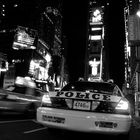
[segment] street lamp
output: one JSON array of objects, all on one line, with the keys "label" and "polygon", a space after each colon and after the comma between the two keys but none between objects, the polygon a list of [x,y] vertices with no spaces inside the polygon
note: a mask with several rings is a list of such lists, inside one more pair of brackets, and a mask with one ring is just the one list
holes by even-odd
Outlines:
[{"label": "street lamp", "polygon": [[136,13],[137,16],[140,17],[140,0],[139,1],[139,8]]},{"label": "street lamp", "polygon": [[139,18],[140,16],[140,9],[139,9],[136,14]]}]

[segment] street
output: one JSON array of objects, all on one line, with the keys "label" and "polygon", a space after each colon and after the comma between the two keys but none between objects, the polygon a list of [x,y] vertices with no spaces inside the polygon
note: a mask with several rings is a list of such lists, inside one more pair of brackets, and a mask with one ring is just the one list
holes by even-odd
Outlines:
[{"label": "street", "polygon": [[[114,140],[119,138],[115,136],[96,134],[91,134],[87,133],[75,132],[60,130],[51,130],[46,127],[41,125],[37,123],[35,117],[29,117],[22,115],[9,115],[8,118],[6,114],[5,116],[1,116],[0,121],[0,140],[54,140],[59,139],[63,140],[68,139],[81,139],[79,140],[91,139],[91,137],[95,138],[95,137],[100,139],[100,138],[104,137],[104,138],[109,140],[114,139]],[[140,136],[140,127],[139,123],[134,121],[134,125],[130,134],[130,140],[139,140]],[[123,137],[119,139],[124,139]]]}]

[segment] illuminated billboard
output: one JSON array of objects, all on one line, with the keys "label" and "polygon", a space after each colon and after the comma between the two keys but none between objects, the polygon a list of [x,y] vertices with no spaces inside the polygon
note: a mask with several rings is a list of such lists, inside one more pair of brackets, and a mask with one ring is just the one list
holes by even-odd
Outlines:
[{"label": "illuminated billboard", "polygon": [[24,27],[18,26],[18,28],[17,28],[15,36],[14,35],[13,49],[36,49],[35,44],[35,43],[37,36],[37,31],[35,30]]},{"label": "illuminated billboard", "polygon": [[91,8],[90,11],[90,24],[97,24],[95,25],[103,24],[103,13],[102,8],[98,7],[100,8]]},{"label": "illuminated billboard", "polygon": [[128,40],[131,45],[139,45],[140,43],[140,18],[136,15],[130,15],[128,18]]}]

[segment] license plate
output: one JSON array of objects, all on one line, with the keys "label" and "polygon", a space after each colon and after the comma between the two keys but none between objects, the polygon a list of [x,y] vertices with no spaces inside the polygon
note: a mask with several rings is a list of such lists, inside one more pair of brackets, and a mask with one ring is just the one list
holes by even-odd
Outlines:
[{"label": "license plate", "polygon": [[42,115],[42,120],[45,121],[59,123],[64,123],[65,122],[65,118],[58,117],[54,116]]},{"label": "license plate", "polygon": [[86,101],[74,101],[73,108],[73,109],[86,110],[90,110],[90,102]]}]

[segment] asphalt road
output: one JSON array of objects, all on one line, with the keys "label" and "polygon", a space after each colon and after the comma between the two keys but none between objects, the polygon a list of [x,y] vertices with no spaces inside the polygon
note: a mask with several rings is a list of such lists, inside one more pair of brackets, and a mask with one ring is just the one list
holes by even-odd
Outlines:
[{"label": "asphalt road", "polygon": [[[93,140],[95,139],[99,139],[103,138],[109,140],[118,140],[118,137],[114,136],[107,135],[93,134],[77,132],[68,131],[60,130],[50,130],[46,127],[41,125],[36,122],[35,116],[30,116],[30,117],[22,115],[3,115],[5,116],[0,116],[0,140],[77,140],[77,139],[81,140],[85,140],[93,138]],[[136,121],[134,121],[134,126],[132,127],[132,131],[131,131],[129,140],[139,140],[140,138],[140,123]],[[122,137],[119,137],[119,140],[126,140]]]}]

